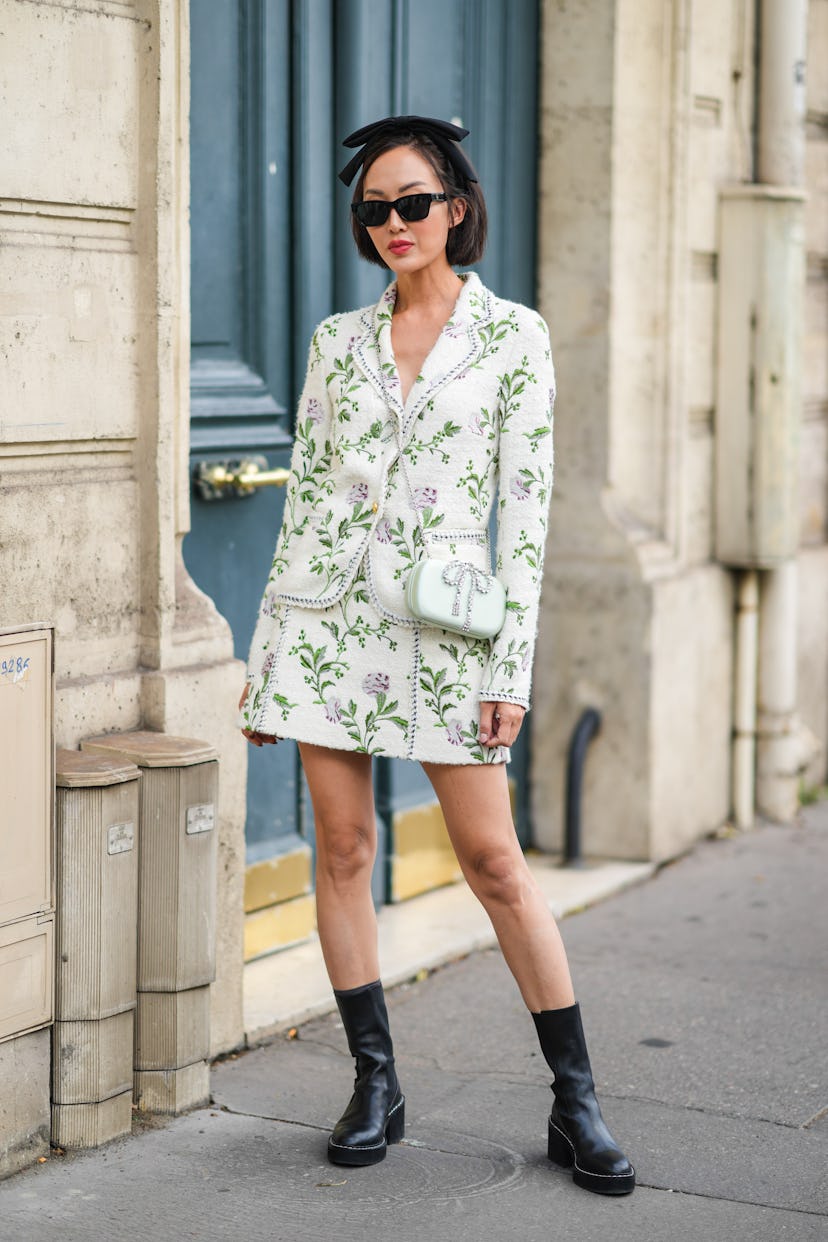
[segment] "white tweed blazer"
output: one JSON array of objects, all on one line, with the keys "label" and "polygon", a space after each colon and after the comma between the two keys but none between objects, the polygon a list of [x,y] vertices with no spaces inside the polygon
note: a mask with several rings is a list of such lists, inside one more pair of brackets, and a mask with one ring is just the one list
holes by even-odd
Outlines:
[{"label": "white tweed blazer", "polygon": [[[312,340],[306,380],[299,404],[283,520],[250,651],[247,679],[254,682],[260,674],[274,616],[284,603],[320,610],[336,602],[347,590],[364,558],[372,602],[384,617],[401,626],[418,624],[405,607],[405,584],[412,566],[424,555],[463,560],[497,574],[507,590],[506,622],[492,643],[480,698],[528,705],[553,467],[554,373],[546,324],[536,311],[494,296],[473,273],[468,273],[454,310],[403,405],[391,341],[391,319],[396,296],[396,282],[390,284],[375,306],[329,317],[319,325]],[[497,535],[493,565],[489,545],[489,523],[494,509]]]}]

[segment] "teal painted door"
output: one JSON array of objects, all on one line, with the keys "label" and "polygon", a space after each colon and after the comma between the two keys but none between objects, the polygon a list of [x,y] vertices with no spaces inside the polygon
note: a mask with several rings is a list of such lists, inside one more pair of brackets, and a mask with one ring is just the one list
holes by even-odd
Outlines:
[{"label": "teal painted door", "polygon": [[[478,169],[490,212],[490,244],[478,271],[485,283],[504,296],[532,304],[535,292],[538,0],[201,0],[191,6],[192,466],[260,457],[271,467],[288,464],[294,410],[313,328],[327,313],[375,301],[388,276],[357,258],[349,232],[349,191],[335,176],[348,157],[340,138],[373,118],[414,112],[457,120],[472,132],[464,144]],[[237,655],[244,659],[281,517],[282,494],[272,487],[248,496],[206,500],[194,486],[191,531],[184,544],[185,559],[193,578],[214,600],[233,628]],[[312,833],[294,744],[286,743],[250,755],[247,833],[249,862],[272,856]],[[388,824],[392,810],[433,798],[419,765],[380,760],[375,766],[381,828]],[[519,746],[510,769],[521,792],[525,790],[526,749]],[[382,858],[376,872],[376,897],[385,896]],[[520,828],[525,831],[525,807],[519,806]]]}]

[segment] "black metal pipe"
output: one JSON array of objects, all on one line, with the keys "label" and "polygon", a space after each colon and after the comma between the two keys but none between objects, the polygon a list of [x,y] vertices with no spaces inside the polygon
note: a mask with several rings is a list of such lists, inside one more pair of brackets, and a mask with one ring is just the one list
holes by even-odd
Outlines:
[{"label": "black metal pipe", "polygon": [[372,891],[376,909],[392,900],[392,854],[393,850],[392,831],[393,818],[391,768],[390,760],[378,756],[373,763],[375,813],[378,834],[377,853],[372,879]]},{"label": "black metal pipe", "polygon": [[578,867],[583,865],[581,833],[581,811],[583,771],[587,748],[593,737],[600,731],[601,715],[597,709],[587,708],[583,712],[573,731],[568,750],[566,787],[564,865]]}]

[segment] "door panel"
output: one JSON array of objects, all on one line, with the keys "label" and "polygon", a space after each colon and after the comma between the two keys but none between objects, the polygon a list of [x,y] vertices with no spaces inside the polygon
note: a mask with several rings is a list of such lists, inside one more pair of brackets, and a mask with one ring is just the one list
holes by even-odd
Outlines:
[{"label": "door panel", "polygon": [[[289,6],[286,0],[220,2],[191,5],[191,308],[192,330],[191,409],[191,462],[229,461],[265,454],[271,467],[288,464],[291,444],[288,413],[294,390],[289,247],[291,141],[285,118],[290,115]],[[184,557],[193,579],[211,596],[232,627],[236,656],[246,658],[257,606],[282,517],[282,491],[269,487],[252,496],[206,500],[193,491],[190,532],[184,543]],[[291,744],[259,751],[249,766],[247,833],[248,861],[257,861],[295,844],[300,829],[297,749]]]}]

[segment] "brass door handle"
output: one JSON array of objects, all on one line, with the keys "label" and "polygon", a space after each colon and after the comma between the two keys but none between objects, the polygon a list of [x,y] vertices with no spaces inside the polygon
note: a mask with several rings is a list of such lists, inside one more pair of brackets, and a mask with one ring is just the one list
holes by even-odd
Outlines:
[{"label": "brass door handle", "polygon": [[201,499],[208,500],[222,499],[232,495],[239,496],[253,495],[258,488],[265,486],[285,486],[290,476],[289,470],[282,468],[270,469],[266,458],[258,457],[234,461],[202,461],[196,464],[193,474],[193,484]]}]

